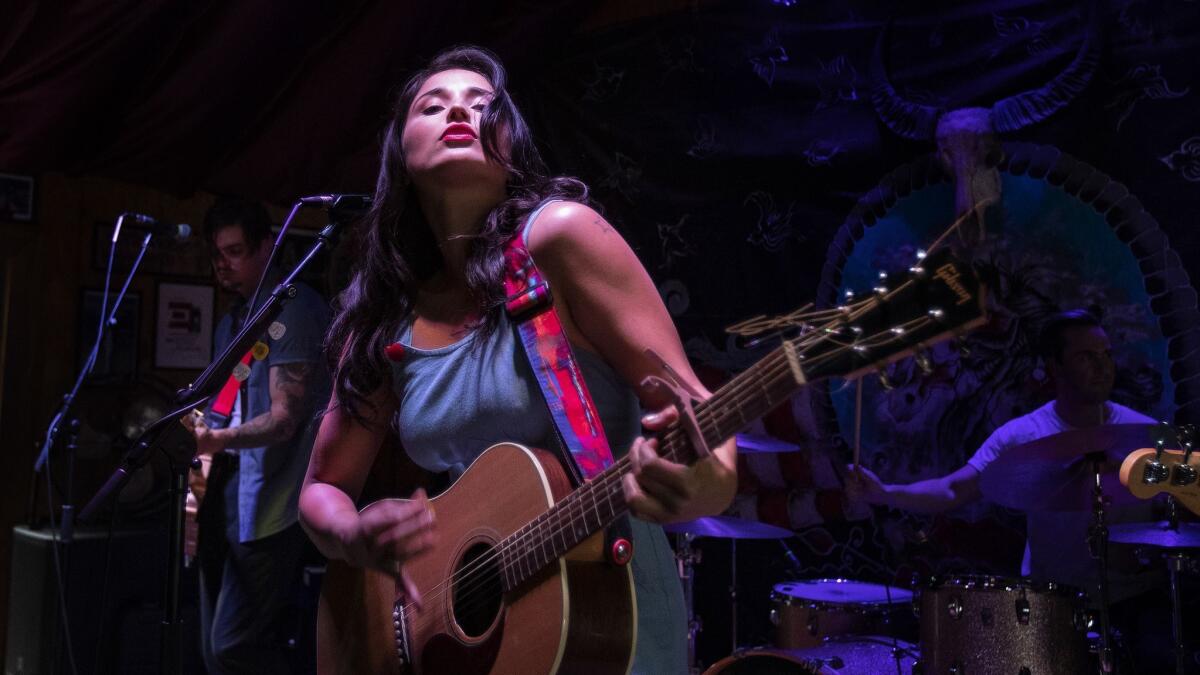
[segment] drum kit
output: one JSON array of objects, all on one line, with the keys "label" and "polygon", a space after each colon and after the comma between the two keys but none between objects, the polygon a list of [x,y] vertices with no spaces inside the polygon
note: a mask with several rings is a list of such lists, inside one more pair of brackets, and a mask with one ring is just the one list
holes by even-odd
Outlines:
[{"label": "drum kit", "polygon": [[[912,590],[851,579],[831,578],[793,580],[775,584],[770,598],[774,640],[772,646],[744,647],[738,642],[736,548],[739,539],[787,539],[793,531],[724,515],[666,526],[677,535],[677,559],[689,615],[689,673],[701,673],[694,646],[700,625],[693,611],[693,574],[700,557],[692,542],[699,537],[728,539],[733,553],[730,586],[733,653],[702,672],[706,675],[819,673],[829,675],[889,673],[935,675],[1033,675],[1044,673],[1116,672],[1108,613],[1108,546],[1135,546],[1161,552],[1169,571],[1176,673],[1194,672],[1184,649],[1179,574],[1200,568],[1193,554],[1200,546],[1200,524],[1180,523],[1170,501],[1171,518],[1165,522],[1107,524],[1108,508],[1138,501],[1117,479],[1117,467],[1132,450],[1153,441],[1154,425],[1112,425],[1060,433],[1007,450],[981,473],[980,491],[992,502],[1024,511],[1090,513],[1089,542],[1100,584],[1091,599],[1083,590],[1053,582],[974,574],[944,576],[915,580]],[[789,452],[800,448],[771,439],[738,436],[738,452]]]}]

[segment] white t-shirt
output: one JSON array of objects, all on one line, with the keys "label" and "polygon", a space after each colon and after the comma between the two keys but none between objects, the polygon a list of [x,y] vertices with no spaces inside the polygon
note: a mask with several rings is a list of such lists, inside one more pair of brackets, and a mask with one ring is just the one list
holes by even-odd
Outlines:
[{"label": "white t-shirt", "polygon": [[[1091,512],[1028,512],[1027,517],[1027,541],[1021,574],[1037,579],[1057,582],[1081,588],[1097,599],[1099,577],[1096,560],[1092,558],[1087,545],[1087,534],[1093,518]],[[997,429],[966,463],[981,472],[1003,452],[1019,445],[1076,428],[1063,421],[1055,409],[1053,400],[1029,414],[1013,419]],[[1110,600],[1114,602],[1143,592],[1158,583],[1157,572],[1144,573],[1133,559],[1132,546],[1110,545]],[[1132,505],[1113,507],[1106,511],[1108,524],[1124,522],[1147,522],[1154,519],[1153,507],[1149,500]],[[1155,420],[1122,405],[1108,402],[1105,424],[1153,424]]]}]

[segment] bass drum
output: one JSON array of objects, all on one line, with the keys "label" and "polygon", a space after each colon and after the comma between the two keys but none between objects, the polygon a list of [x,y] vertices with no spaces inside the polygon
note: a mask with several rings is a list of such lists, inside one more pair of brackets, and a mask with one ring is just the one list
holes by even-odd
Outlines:
[{"label": "bass drum", "polygon": [[912,675],[918,654],[915,645],[904,641],[875,636],[839,636],[827,640],[821,646],[803,649],[757,649],[738,652],[713,665],[703,675],[884,675],[897,672],[897,654],[902,675]]}]

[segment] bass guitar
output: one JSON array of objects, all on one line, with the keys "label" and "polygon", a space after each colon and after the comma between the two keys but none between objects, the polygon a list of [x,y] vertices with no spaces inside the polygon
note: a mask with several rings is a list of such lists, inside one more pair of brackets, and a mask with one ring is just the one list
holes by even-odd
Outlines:
[{"label": "bass guitar", "polygon": [[[406,563],[406,572],[421,594],[423,606],[418,611],[399,594],[393,575],[329,561],[318,610],[318,672],[328,674],[454,674],[466,675],[621,674],[630,671],[636,639],[636,605],[630,568],[605,562],[602,530],[629,511],[621,487],[621,477],[632,470],[627,456],[574,491],[560,462],[550,453],[505,442],[488,448],[448,490],[430,501],[438,519],[438,537],[433,549]],[[924,258],[895,289],[878,288],[870,298],[819,314],[820,324],[802,331],[694,407],[695,427],[674,426],[659,436],[659,454],[678,463],[691,463],[698,458],[689,437],[700,433],[707,448],[722,442],[817,378],[859,376],[984,322],[983,287],[969,267],[943,251]]]},{"label": "bass guitar", "polygon": [[1127,487],[1133,495],[1142,499],[1149,499],[1162,492],[1170,493],[1181,504],[1194,513],[1200,515],[1200,484],[1197,479],[1200,474],[1200,456],[1190,451],[1162,450],[1144,448],[1131,452],[1123,461],[1119,474],[1120,482]]}]

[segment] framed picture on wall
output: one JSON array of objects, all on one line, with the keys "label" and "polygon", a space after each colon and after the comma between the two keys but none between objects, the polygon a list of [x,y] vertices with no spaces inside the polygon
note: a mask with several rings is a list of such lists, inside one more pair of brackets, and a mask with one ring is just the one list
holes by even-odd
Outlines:
[{"label": "framed picture on wall", "polygon": [[[127,292],[116,314],[116,322],[106,327],[91,375],[87,381],[89,385],[105,385],[127,383],[135,380],[137,372],[141,298],[137,292]],[[80,339],[77,351],[77,367],[83,367],[94,345],[103,305],[103,291],[96,289],[83,289],[81,300],[77,333]],[[114,291],[109,293],[109,304],[105,311],[110,314],[119,293]]]},{"label": "framed picture on wall", "polygon": [[0,173],[0,221],[32,222],[34,218],[34,195],[35,181],[32,176]]},{"label": "framed picture on wall", "polygon": [[214,307],[214,287],[206,284],[162,282],[157,285],[157,306],[156,310],[154,368],[202,369],[208,365],[212,358],[212,346]]}]

